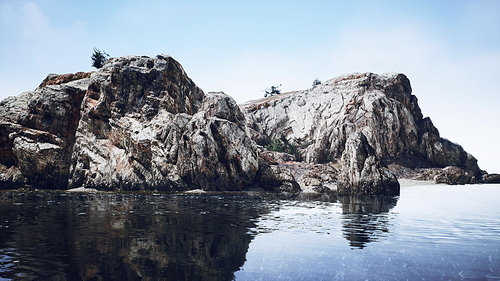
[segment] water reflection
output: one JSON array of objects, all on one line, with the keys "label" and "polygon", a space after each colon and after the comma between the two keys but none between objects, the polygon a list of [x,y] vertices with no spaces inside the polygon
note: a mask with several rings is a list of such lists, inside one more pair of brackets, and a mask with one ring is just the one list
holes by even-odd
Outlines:
[{"label": "water reflection", "polygon": [[361,249],[365,247],[367,243],[376,241],[382,237],[386,237],[391,229],[391,218],[395,215],[388,212],[397,205],[398,197],[382,196],[339,196],[338,199],[342,206],[342,219],[343,237],[350,241],[350,247]]},{"label": "water reflection", "polygon": [[3,194],[0,216],[0,250],[0,276],[13,279],[76,280],[232,280],[235,272],[245,262],[245,255],[252,237],[248,232],[256,219],[266,209],[257,197],[239,196],[148,194],[119,194],[115,193],[81,194],[49,193],[17,193],[11,195]]},{"label": "water reflection", "polygon": [[[304,237],[305,241],[318,236],[330,237],[337,236],[340,241],[344,241],[340,234],[347,239],[353,248],[361,248],[387,234],[391,229],[391,215],[388,211],[396,205],[397,199],[393,197],[340,197],[321,195],[300,195],[286,198],[281,195],[219,194],[115,193],[80,194],[59,192],[1,192],[0,197],[0,277],[9,279],[34,280],[232,280],[239,269],[244,265],[249,245],[255,237],[277,232],[286,233],[285,237]],[[273,245],[265,245],[272,249]]]}]

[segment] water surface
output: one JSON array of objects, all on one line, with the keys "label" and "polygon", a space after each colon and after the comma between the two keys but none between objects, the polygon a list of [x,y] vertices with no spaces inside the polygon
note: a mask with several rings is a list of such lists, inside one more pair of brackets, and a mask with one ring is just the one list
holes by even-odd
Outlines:
[{"label": "water surface", "polygon": [[463,280],[500,280],[500,185],[476,185],[462,186],[424,185],[403,188],[400,197],[367,196],[339,197],[284,196],[264,194],[238,194],[102,193],[88,194],[55,192],[0,192],[0,280]]}]

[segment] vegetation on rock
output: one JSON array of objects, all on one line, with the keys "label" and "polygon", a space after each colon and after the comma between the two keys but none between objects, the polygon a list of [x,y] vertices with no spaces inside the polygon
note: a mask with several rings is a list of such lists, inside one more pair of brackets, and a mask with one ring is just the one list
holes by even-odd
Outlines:
[{"label": "vegetation on rock", "polygon": [[321,84],[321,80],[320,82],[319,78],[317,78],[313,81],[312,85],[313,87],[317,85],[320,85]]},{"label": "vegetation on rock", "polygon": [[264,90],[265,92],[265,97],[270,96],[277,95],[281,94],[281,90],[278,88],[282,85],[280,83],[280,86],[271,86],[271,87]]},{"label": "vegetation on rock", "polygon": [[100,69],[105,63],[109,58],[109,55],[105,52],[94,48],[93,51],[94,51],[91,57],[92,62],[92,66],[98,69]]},{"label": "vegetation on rock", "polygon": [[298,146],[291,143],[285,140],[284,141],[280,139],[272,139],[266,142],[268,143],[264,145],[265,148],[271,151],[281,152],[293,155],[294,156],[296,160],[301,160],[301,155],[298,149]]}]

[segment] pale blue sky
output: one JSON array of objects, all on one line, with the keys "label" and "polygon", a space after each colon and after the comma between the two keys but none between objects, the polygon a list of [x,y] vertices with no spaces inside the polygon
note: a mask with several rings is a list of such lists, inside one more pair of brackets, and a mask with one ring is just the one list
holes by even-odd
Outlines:
[{"label": "pale blue sky", "polygon": [[94,46],[114,56],[170,54],[182,64],[190,77],[205,91],[224,91],[240,102],[261,97],[263,88],[281,83],[283,92],[308,88],[316,77],[324,81],[345,73],[358,72],[401,72],[409,77],[424,115],[431,117],[442,136],[460,144],[479,160],[480,167],[490,172],[500,173],[500,40],[500,0],[366,1],[259,1],[124,1],[0,0],[0,99],[33,89],[50,73],[67,73],[92,70],[90,56]]}]

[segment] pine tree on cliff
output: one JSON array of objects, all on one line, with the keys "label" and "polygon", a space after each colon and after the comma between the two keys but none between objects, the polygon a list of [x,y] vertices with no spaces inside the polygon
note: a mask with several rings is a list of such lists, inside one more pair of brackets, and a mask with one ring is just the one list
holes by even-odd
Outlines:
[{"label": "pine tree on cliff", "polygon": [[102,67],[105,63],[108,60],[109,56],[106,52],[98,50],[99,49],[94,48],[93,50],[94,52],[91,57],[92,61],[92,66],[98,69]]}]

